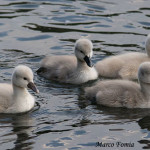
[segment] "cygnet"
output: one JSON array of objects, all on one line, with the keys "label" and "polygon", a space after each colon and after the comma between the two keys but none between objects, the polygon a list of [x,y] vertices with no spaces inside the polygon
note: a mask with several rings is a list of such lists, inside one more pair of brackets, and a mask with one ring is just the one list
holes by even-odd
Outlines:
[{"label": "cygnet", "polygon": [[138,71],[138,78],[140,85],[139,84],[132,81],[126,80],[107,80],[98,82],[95,86],[85,88],[85,95],[87,99],[96,101],[96,103],[102,105],[110,107],[116,107],[135,108],[150,108],[150,62],[145,62],[141,64]]},{"label": "cygnet", "polygon": [[90,40],[86,39],[80,39],[76,41],[75,48],[74,53],[75,51],[75,56],[69,56],[65,55],[59,56],[53,56],[45,57],[41,62],[41,66],[37,71],[38,74],[43,77],[47,79],[55,80],[64,83],[79,84],[84,83],[90,80],[94,80],[98,78],[98,74],[93,65],[91,61],[91,58],[93,54],[93,49],[92,51],[93,46],[92,42]]},{"label": "cygnet", "polygon": [[111,78],[116,78],[129,79],[133,79],[133,80],[138,78],[137,74],[138,70],[140,64],[147,61],[150,61],[150,33],[147,37],[145,44],[145,47],[147,54],[138,52],[132,52],[124,54],[122,54],[115,56],[111,56],[102,60],[102,61],[97,62],[95,67],[98,72],[99,76],[101,76]]},{"label": "cygnet", "polygon": [[27,88],[29,88],[33,90],[33,91],[37,93],[39,92],[35,85],[33,81],[33,74],[32,70],[28,67],[23,65],[18,65],[14,70],[14,72],[12,76],[12,84],[1,83],[0,86],[0,113],[22,113],[30,111],[34,106],[35,102],[35,100],[33,96],[28,92]]}]

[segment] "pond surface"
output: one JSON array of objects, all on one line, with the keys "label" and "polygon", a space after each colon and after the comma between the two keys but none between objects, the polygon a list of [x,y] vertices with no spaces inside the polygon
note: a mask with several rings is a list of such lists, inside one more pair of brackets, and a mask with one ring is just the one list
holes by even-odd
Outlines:
[{"label": "pond surface", "polygon": [[[80,1],[72,0],[1,0],[0,3],[0,76],[0,82],[11,82],[11,75],[15,66],[19,64],[25,64],[32,68],[34,72],[38,69],[41,59],[48,55],[54,55],[73,54],[74,45],[75,41],[81,37],[89,38],[93,42],[94,48],[94,52],[93,61],[94,63],[106,57],[117,54],[131,51],[144,52],[145,48],[144,43],[147,35],[150,31],[150,0],[78,0]],[[103,107],[89,104],[84,98],[83,88],[93,83],[84,84],[80,86],[75,86],[49,81],[39,77],[35,72],[35,81],[37,86],[40,91],[40,94],[31,93],[36,97],[36,105],[33,111],[27,114],[21,115],[0,115],[0,145],[1,149],[36,150],[46,149],[59,150],[87,150],[110,149],[150,149],[150,109],[134,109],[136,110],[120,109]],[[114,143],[114,146],[110,148],[106,147],[96,147],[96,142],[110,143]],[[117,147],[116,142],[129,143],[134,147]]]}]

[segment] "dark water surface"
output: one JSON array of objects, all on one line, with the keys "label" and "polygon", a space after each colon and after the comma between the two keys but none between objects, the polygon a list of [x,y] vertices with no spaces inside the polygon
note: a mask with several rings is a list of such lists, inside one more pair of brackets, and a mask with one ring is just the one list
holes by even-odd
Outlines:
[{"label": "dark water surface", "polygon": [[[86,37],[92,40],[94,47],[93,63],[111,55],[115,55],[123,52],[134,51],[145,52],[144,44],[146,37],[150,30],[150,0],[58,0],[1,0],[0,4],[0,82],[10,82],[12,72],[15,66],[19,64],[25,64],[31,67],[35,73],[40,61],[46,55],[53,55],[72,54],[75,41],[81,37]],[[79,86],[73,86],[57,83],[43,79],[35,74],[35,81],[40,91],[40,95],[32,93],[36,98],[37,103],[34,110],[28,114],[12,116],[8,115],[0,115],[0,149],[31,150],[29,149],[39,150],[43,149],[62,150],[87,150],[110,149],[150,149],[150,116],[150,109],[137,109],[133,110],[102,107],[98,107],[94,105],[90,105],[83,97],[83,88],[92,83],[90,83]],[[114,148],[104,148],[96,147],[96,142],[110,143],[114,143]],[[129,143],[133,143],[135,147],[117,147],[115,142]]]}]

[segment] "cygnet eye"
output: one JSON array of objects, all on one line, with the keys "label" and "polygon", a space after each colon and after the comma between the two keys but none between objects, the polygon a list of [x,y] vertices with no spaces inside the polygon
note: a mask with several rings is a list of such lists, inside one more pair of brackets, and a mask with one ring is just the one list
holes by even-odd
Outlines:
[{"label": "cygnet eye", "polygon": [[83,51],[80,50],[80,51],[83,55]]},{"label": "cygnet eye", "polygon": [[22,79],[27,80],[27,78],[25,77]]}]

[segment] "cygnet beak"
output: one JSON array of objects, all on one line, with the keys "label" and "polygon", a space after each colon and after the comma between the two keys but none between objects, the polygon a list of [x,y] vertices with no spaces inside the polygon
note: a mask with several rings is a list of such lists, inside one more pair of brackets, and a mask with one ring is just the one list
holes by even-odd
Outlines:
[{"label": "cygnet beak", "polygon": [[91,60],[88,56],[85,56],[84,59],[86,63],[89,67],[93,67],[93,64]]},{"label": "cygnet beak", "polygon": [[34,92],[39,93],[39,90],[38,90],[33,82],[29,82],[27,86],[29,88],[33,90]]}]

